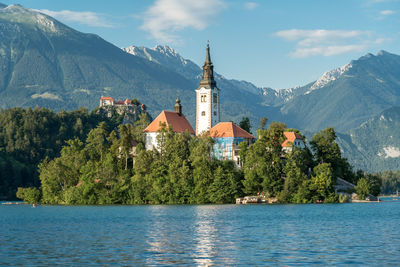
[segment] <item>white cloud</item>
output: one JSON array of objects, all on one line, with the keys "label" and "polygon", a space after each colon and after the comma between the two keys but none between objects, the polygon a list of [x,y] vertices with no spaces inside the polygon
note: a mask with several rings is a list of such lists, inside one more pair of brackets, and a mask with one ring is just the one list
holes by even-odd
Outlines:
[{"label": "white cloud", "polygon": [[112,28],[113,26],[112,24],[108,22],[104,19],[104,15],[93,12],[87,11],[81,12],[71,11],[69,10],[55,11],[44,9],[40,9],[42,10],[36,10],[42,13],[46,14],[59,20],[65,22],[74,22],[90,26],[97,27],[101,27]]},{"label": "white cloud", "polygon": [[379,12],[379,16],[375,19],[380,20],[385,19],[387,17],[396,13],[396,11],[392,10],[383,10]]},{"label": "white cloud", "polygon": [[244,2],[244,7],[249,10],[252,10],[256,8],[257,6],[258,8],[258,3],[254,2],[246,2],[245,4]]},{"label": "white cloud", "polygon": [[158,0],[142,15],[143,21],[141,28],[142,29],[149,32],[153,38],[159,41],[167,43],[176,43],[180,41],[180,37],[176,33],[187,28],[192,28],[198,30],[202,30],[206,28],[211,20],[223,9],[227,6],[222,0]]},{"label": "white cloud", "polygon": [[385,16],[395,14],[396,12],[392,10],[382,10],[380,13],[380,15]]},{"label": "white cloud", "polygon": [[370,4],[377,4],[384,3],[395,2],[399,2],[399,0],[371,0],[367,3]]},{"label": "white cloud", "polygon": [[367,48],[368,38],[370,37],[371,33],[367,31],[362,31],[352,30],[348,31],[342,30],[327,30],[323,29],[311,30],[291,29],[276,32],[275,35],[288,41],[292,41],[296,42],[296,49],[289,54],[295,58],[303,58],[311,56],[330,56],[353,52],[361,52]]},{"label": "white cloud", "polygon": [[309,46],[313,44],[324,42],[330,42],[334,41],[345,40],[358,37],[369,34],[369,32],[363,31],[354,31],[332,30],[325,30],[321,29],[315,30],[304,30],[293,29],[287,30],[277,32],[276,35],[283,38],[287,40],[294,41],[300,40],[299,44],[303,46]]},{"label": "white cloud", "polygon": [[316,56],[320,55],[325,56],[331,56],[352,52],[358,52],[362,51],[366,49],[366,45],[339,45],[335,46],[322,46],[312,47],[302,48],[298,48],[293,52],[291,54],[292,57],[297,58],[304,58],[312,56]]}]

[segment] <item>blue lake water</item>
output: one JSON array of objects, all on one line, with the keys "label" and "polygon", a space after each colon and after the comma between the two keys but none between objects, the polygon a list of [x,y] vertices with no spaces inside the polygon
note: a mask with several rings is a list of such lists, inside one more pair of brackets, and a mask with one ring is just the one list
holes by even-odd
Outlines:
[{"label": "blue lake water", "polygon": [[210,205],[188,206],[40,206],[33,208],[29,205],[0,205],[0,266],[16,266],[20,265],[41,266],[101,265],[148,266],[158,265],[221,266],[254,265],[258,266],[305,265],[348,265],[389,266],[400,265],[400,200],[392,202],[349,204],[301,205]]}]

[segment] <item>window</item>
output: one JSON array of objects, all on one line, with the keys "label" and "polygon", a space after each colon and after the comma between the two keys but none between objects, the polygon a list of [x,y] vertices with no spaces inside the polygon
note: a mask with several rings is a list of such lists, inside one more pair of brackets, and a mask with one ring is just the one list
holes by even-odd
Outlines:
[{"label": "window", "polygon": [[201,114],[201,116],[205,116],[205,111],[202,111]]},{"label": "window", "polygon": [[214,110],[214,116],[218,115],[217,114],[216,110],[215,112]]},{"label": "window", "polygon": [[201,97],[201,102],[207,102],[207,95],[206,94],[202,94]]},{"label": "window", "polygon": [[213,96],[213,103],[217,103],[217,93],[214,93]]}]

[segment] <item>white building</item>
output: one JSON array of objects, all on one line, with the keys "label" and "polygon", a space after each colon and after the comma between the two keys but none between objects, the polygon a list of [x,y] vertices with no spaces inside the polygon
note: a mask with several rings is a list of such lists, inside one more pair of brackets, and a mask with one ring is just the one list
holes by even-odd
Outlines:
[{"label": "white building", "polygon": [[174,107],[174,111],[167,111],[163,110],[146,128],[144,131],[146,135],[146,139],[145,143],[146,150],[153,150],[154,148],[158,149],[157,137],[160,133],[160,130],[164,127],[171,127],[173,132],[178,133],[183,133],[186,131],[190,134],[195,135],[195,132],[190,124],[187,120],[182,112],[182,107],[178,98]]},{"label": "white building", "polygon": [[217,87],[214,79],[213,66],[210,57],[210,53],[209,44],[207,41],[206,55],[206,59],[203,66],[203,70],[202,79],[200,85],[196,91],[196,135],[200,135],[204,132],[208,131],[214,126],[220,122],[220,91]]},{"label": "white building", "polygon": [[301,136],[298,134],[294,132],[284,132],[284,135],[286,139],[281,145],[282,145],[282,150],[286,152],[290,152],[294,149],[292,148],[295,147],[302,149],[305,148],[305,145],[303,140]]}]

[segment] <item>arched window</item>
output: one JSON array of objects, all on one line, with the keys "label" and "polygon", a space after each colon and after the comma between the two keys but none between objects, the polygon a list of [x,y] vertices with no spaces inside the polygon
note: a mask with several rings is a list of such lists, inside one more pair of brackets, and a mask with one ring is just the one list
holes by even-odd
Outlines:
[{"label": "arched window", "polygon": [[202,111],[201,114],[201,116],[205,116],[205,111]]}]

